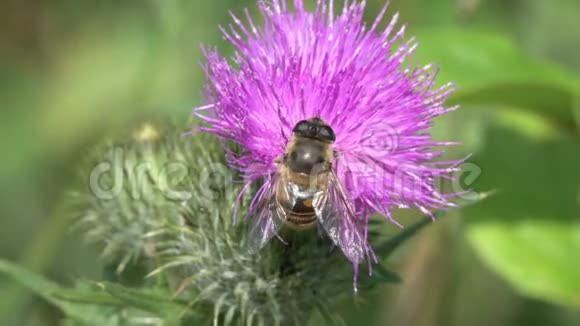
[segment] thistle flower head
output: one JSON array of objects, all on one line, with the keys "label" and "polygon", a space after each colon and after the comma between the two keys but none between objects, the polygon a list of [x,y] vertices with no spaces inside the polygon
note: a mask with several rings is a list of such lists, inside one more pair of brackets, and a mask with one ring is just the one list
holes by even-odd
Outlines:
[{"label": "thistle flower head", "polygon": [[[345,269],[339,251],[329,251],[327,241],[307,234],[295,234],[287,237],[288,245],[278,243],[264,249],[259,256],[247,251],[249,239],[245,229],[233,226],[230,221],[234,202],[244,184],[232,182],[237,176],[237,172],[229,169],[224,161],[224,152],[216,138],[209,135],[184,138],[163,128],[156,128],[159,135],[153,140],[139,138],[112,143],[98,148],[89,160],[92,171],[104,172],[101,166],[110,167],[100,178],[102,190],[115,190],[111,192],[87,192],[86,186],[76,192],[75,201],[79,210],[77,214],[77,226],[85,231],[85,239],[101,245],[104,258],[121,272],[125,267],[142,266],[139,282],[157,292],[171,295],[164,300],[180,304],[177,314],[173,309],[165,314],[153,309],[154,315],[158,318],[195,319],[197,324],[242,325],[303,325],[317,309],[336,323],[341,317],[328,313],[348,292],[348,281],[351,277],[350,271]],[[366,278],[361,281],[361,287],[366,288],[385,282],[395,282],[399,279],[391,272],[383,270],[383,278]],[[240,198],[242,211],[248,208],[251,196],[247,194]],[[127,306],[132,307],[136,303],[128,299]],[[136,182],[140,175],[143,182]]]},{"label": "thistle flower head", "polygon": [[[285,0],[274,0],[270,2],[259,1],[258,6],[264,23],[259,26],[246,11],[246,24],[232,14],[234,24],[221,29],[225,37],[236,49],[232,59],[226,59],[215,50],[204,50],[207,61],[203,66],[207,77],[205,106],[195,109],[194,114],[207,124],[200,130],[241,145],[242,152],[227,152],[229,165],[240,171],[249,185],[259,180],[271,180],[277,169],[275,159],[282,156],[296,122],[318,116],[332,127],[336,136],[333,149],[336,154],[333,165],[337,178],[344,187],[348,203],[353,207],[355,220],[340,232],[360,232],[366,241],[369,216],[377,212],[398,225],[390,213],[393,207],[416,208],[429,215],[432,210],[450,206],[448,199],[451,195],[439,193],[434,180],[453,171],[458,162],[433,163],[443,152],[434,147],[449,146],[453,143],[433,141],[429,133],[432,119],[455,108],[445,108],[444,102],[453,89],[452,83],[438,88],[434,86],[436,71],[431,64],[419,65],[411,58],[417,45],[414,38],[404,39],[405,26],[398,28],[396,14],[383,30],[378,28],[386,11],[386,5],[370,26],[363,22],[364,1],[346,1],[341,13],[335,17],[333,0],[318,0],[314,11],[307,11],[300,0],[294,0],[293,10],[289,9]],[[372,251],[365,244],[366,257],[372,257]],[[359,262],[349,256],[343,245],[343,251],[355,265]]]},{"label": "thistle flower head", "polygon": [[127,266],[135,263],[145,257],[153,255],[154,246],[147,234],[160,229],[167,223],[177,221],[177,204],[159,186],[159,176],[167,162],[183,159],[173,149],[180,144],[173,138],[161,138],[158,133],[159,129],[150,124],[144,124],[132,137],[121,142],[108,140],[94,149],[86,160],[87,167],[83,167],[82,174],[83,188],[72,193],[76,219],[74,227],[85,231],[85,242],[102,245],[102,257],[105,262],[116,265],[116,272],[121,274]]}]

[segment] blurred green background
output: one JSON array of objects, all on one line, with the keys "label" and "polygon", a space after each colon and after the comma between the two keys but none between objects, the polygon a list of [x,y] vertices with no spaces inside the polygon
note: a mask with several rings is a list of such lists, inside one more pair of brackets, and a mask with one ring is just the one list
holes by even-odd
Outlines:
[{"label": "blurred green background", "polygon": [[[402,274],[404,284],[378,289],[356,307],[346,304],[340,309],[348,324],[381,325],[580,325],[580,143],[578,135],[580,116],[580,0],[392,0],[389,14],[398,11],[420,43],[417,59],[440,63],[439,82],[455,81],[459,88],[449,102],[462,104],[462,109],[435,121],[435,138],[459,140],[465,145],[454,148],[447,157],[457,157],[473,152],[461,181],[481,191],[497,191],[489,199],[443,218],[416,237],[388,265]],[[81,245],[82,239],[68,228],[71,222],[61,199],[74,181],[80,161],[103,136],[126,128],[135,121],[150,118],[189,119],[190,109],[199,103],[199,92],[204,78],[198,64],[201,59],[199,43],[216,45],[226,52],[231,50],[218,33],[217,24],[229,24],[228,9],[238,13],[245,7],[256,8],[253,0],[219,0],[207,1],[161,0],[86,1],[70,0],[4,0],[0,6],[0,140],[3,156],[0,165],[0,257],[20,263],[66,285],[78,278],[99,279],[103,271],[95,249]],[[8,279],[0,275],[0,325],[58,325],[62,313]],[[368,0],[367,17],[372,20],[384,1]]]}]

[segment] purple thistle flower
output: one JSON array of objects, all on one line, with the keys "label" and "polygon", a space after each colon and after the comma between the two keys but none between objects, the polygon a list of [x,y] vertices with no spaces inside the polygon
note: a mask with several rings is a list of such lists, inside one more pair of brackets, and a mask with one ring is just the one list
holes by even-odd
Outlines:
[{"label": "purple thistle flower", "polygon": [[[242,194],[256,181],[265,181],[255,196],[248,213],[249,218],[256,219],[257,207],[272,183],[277,170],[276,159],[282,156],[297,122],[318,116],[331,127],[337,136],[332,148],[336,154],[333,164],[334,173],[344,189],[347,208],[353,209],[352,220],[339,217],[342,237],[360,237],[362,242],[334,239],[355,267],[355,280],[360,259],[374,260],[374,255],[366,240],[369,217],[376,212],[400,227],[391,214],[392,207],[417,208],[429,216],[432,210],[453,206],[448,200],[454,194],[441,194],[435,187],[436,178],[448,178],[461,161],[433,162],[443,152],[434,148],[455,143],[433,141],[429,133],[432,119],[456,108],[446,108],[443,103],[453,90],[452,84],[434,88],[436,69],[431,65],[419,66],[411,57],[417,45],[414,38],[404,41],[405,27],[396,28],[396,14],[384,30],[377,29],[386,11],[386,5],[369,28],[363,21],[364,2],[346,2],[341,14],[334,17],[333,0],[319,0],[313,13],[306,11],[301,0],[294,0],[294,11],[289,11],[285,0],[274,0],[270,3],[258,2],[264,25],[258,26],[246,11],[246,24],[232,14],[234,24],[220,30],[236,50],[230,62],[215,50],[203,49],[207,62],[203,67],[207,77],[205,105],[193,111],[207,125],[197,130],[211,133],[226,141],[231,141],[242,146],[242,153],[228,152],[228,164],[241,172],[246,183]],[[349,248],[352,243],[360,247]]]}]

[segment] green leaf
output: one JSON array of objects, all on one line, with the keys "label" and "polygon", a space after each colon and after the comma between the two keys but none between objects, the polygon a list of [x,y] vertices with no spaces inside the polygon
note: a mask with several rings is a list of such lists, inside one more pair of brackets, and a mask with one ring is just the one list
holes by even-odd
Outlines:
[{"label": "green leaf", "polygon": [[580,250],[580,213],[578,198],[580,175],[577,170],[580,165],[580,148],[575,139],[559,138],[532,139],[524,133],[502,127],[488,128],[485,147],[473,160],[481,167],[482,174],[475,187],[485,190],[497,189],[497,193],[488,200],[466,209],[467,237],[485,263],[510,283],[521,294],[565,305],[580,307],[580,262],[576,258]]},{"label": "green leaf", "polygon": [[387,269],[382,265],[380,264],[376,264],[378,265],[373,266],[374,277],[375,277],[380,281],[384,283],[399,283],[402,281],[401,280],[400,276],[396,273]]},{"label": "green leaf", "polygon": [[146,316],[150,313],[161,318],[166,325],[174,325],[183,315],[186,310],[186,306],[171,300],[171,295],[161,293],[153,289],[136,289],[128,288],[112,283],[102,283],[98,286],[83,284],[73,289],[64,288],[8,261],[0,260],[0,272],[4,273],[23,285],[63,311],[67,317],[73,320],[72,324],[101,325],[124,325],[127,317],[132,315],[136,318]]},{"label": "green leaf", "polygon": [[580,264],[576,258],[580,252],[580,223],[569,225],[546,219],[547,220],[530,220],[512,224],[496,222],[485,223],[469,229],[468,236],[471,242],[484,260],[510,283],[523,294],[561,304],[580,307],[580,281],[579,276]]},{"label": "green leaf", "polygon": [[1,272],[9,276],[32,291],[46,299],[46,300],[54,303],[54,299],[51,294],[60,289],[59,285],[45,279],[40,276],[25,269],[11,262],[0,259],[0,272]]},{"label": "green leaf", "polygon": [[59,298],[54,295],[63,289],[60,286],[50,281],[15,264],[5,260],[0,260],[0,272],[9,276],[16,281],[29,289],[63,311],[68,316],[82,323],[91,324],[103,325],[107,324],[107,317],[100,314],[95,310],[93,306],[68,302]]},{"label": "green leaf", "polygon": [[101,289],[85,291],[79,291],[79,289],[62,289],[54,292],[54,298],[73,303],[80,303],[100,305],[122,306],[123,302],[107,293],[103,292]]},{"label": "green leaf", "polygon": [[99,283],[100,287],[114,298],[118,299],[126,305],[163,316],[171,320],[178,320],[186,311],[186,306],[171,300],[171,294],[167,293],[163,293],[150,289],[146,289],[128,288],[118,284],[105,282],[106,283]]},{"label": "green leaf", "polygon": [[344,325],[344,322],[341,317],[334,313],[326,306],[323,303],[317,302],[316,305],[317,310],[320,314],[327,325]]},{"label": "green leaf", "polygon": [[[382,258],[387,258],[399,247],[424,227],[434,221],[431,217],[427,216],[420,219],[413,224],[405,228],[401,231],[387,240],[374,247],[375,252]],[[457,200],[456,205],[463,208],[475,204],[489,196],[489,192],[484,192],[478,193],[474,192],[464,196],[462,200]],[[435,219],[442,217],[445,213],[442,211],[438,211],[433,214]],[[385,270],[383,271],[386,273],[392,273]]]},{"label": "green leaf", "polygon": [[450,99],[449,104],[483,104],[498,107],[504,106],[523,108],[539,113],[559,125],[575,129],[573,110],[580,98],[580,79],[556,65],[533,58],[517,47],[508,39],[500,35],[483,31],[461,28],[432,29],[417,32],[420,44],[417,57],[437,63],[441,68],[438,78],[439,83],[455,82],[458,87]]},{"label": "green leaf", "polygon": [[410,226],[405,228],[400,232],[394,236],[376,246],[375,251],[378,255],[385,258],[389,256],[396,249],[402,244],[425,226],[432,222],[432,218],[424,217],[417,222]]}]

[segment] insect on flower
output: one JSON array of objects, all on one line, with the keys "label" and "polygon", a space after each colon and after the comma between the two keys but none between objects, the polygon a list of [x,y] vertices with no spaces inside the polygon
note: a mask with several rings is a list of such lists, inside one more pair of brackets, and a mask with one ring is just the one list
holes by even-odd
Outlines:
[{"label": "insect on flower", "polygon": [[369,252],[369,248],[363,236],[358,232],[354,210],[345,193],[343,187],[332,166],[334,153],[330,147],[336,138],[333,129],[319,118],[316,117],[298,122],[292,131],[292,135],[283,156],[276,159],[277,170],[263,189],[255,208],[255,215],[252,219],[249,236],[251,249],[261,249],[281,228],[284,224],[296,229],[310,228],[318,223],[337,246],[341,247],[348,260],[359,263]]},{"label": "insect on flower", "polygon": [[203,49],[207,62],[203,66],[207,78],[205,105],[193,111],[205,124],[198,131],[211,133],[223,140],[241,144],[241,152],[226,150],[229,165],[242,173],[246,184],[238,196],[236,208],[243,194],[256,182],[262,182],[251,203],[246,218],[250,219],[250,242],[253,249],[262,248],[285,225],[301,228],[319,225],[353,264],[355,289],[359,264],[366,259],[370,266],[375,257],[368,240],[368,222],[371,215],[378,213],[399,226],[391,214],[392,207],[415,208],[430,216],[433,210],[453,206],[448,199],[455,194],[441,194],[436,187],[436,179],[449,177],[461,161],[433,162],[443,151],[438,148],[455,144],[434,141],[429,132],[432,119],[456,108],[443,106],[445,101],[454,88],[451,83],[435,88],[436,69],[431,65],[419,66],[411,57],[417,45],[413,38],[404,41],[404,27],[396,28],[397,14],[382,31],[378,27],[386,11],[386,5],[368,28],[363,21],[364,2],[346,1],[340,15],[334,16],[334,0],[318,0],[314,11],[306,11],[301,0],[294,0],[292,11],[285,0],[258,1],[264,24],[257,26],[246,10],[247,25],[232,14],[234,24],[221,29],[225,38],[236,49],[230,61],[211,49]]}]

